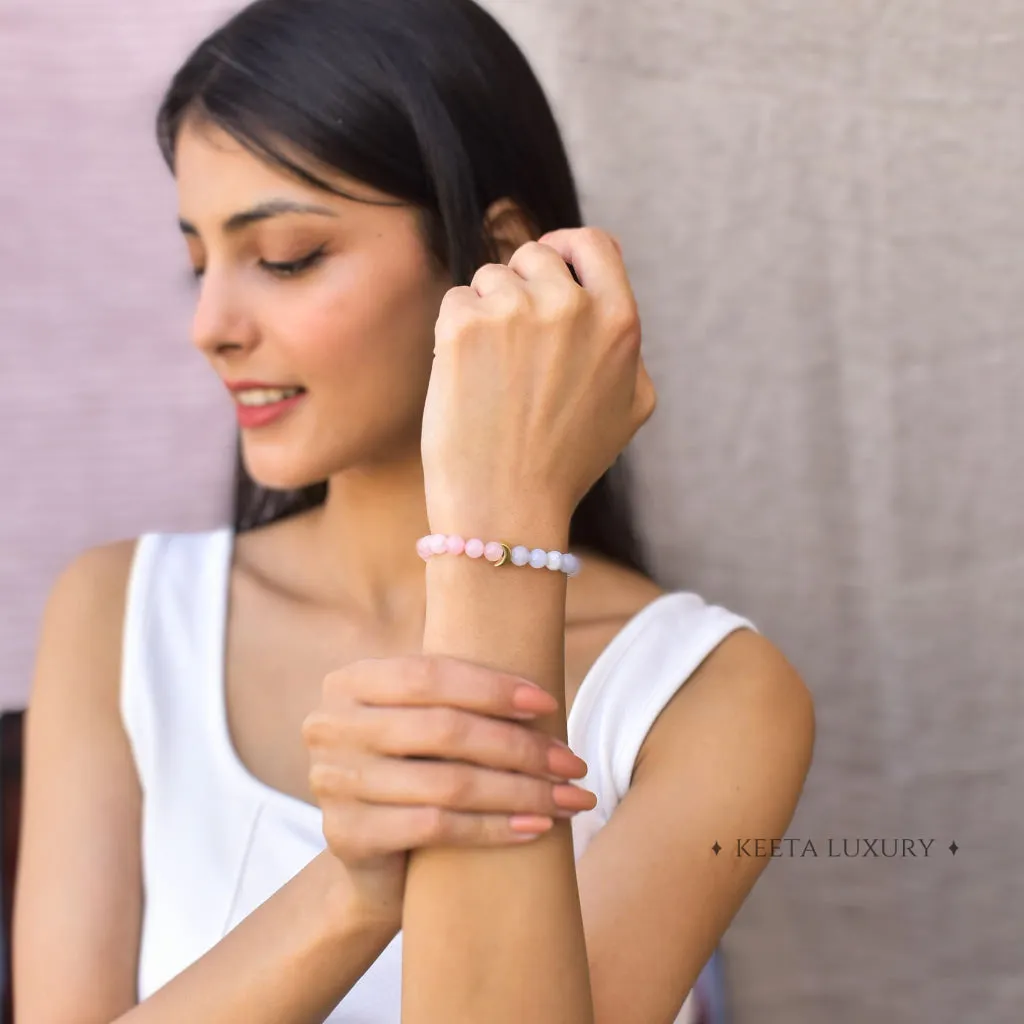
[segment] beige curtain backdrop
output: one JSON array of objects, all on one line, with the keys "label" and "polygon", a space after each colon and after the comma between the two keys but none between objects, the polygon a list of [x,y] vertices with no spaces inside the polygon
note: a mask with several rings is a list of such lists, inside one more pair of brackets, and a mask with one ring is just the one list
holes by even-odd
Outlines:
[{"label": "beige curtain backdrop", "polygon": [[[795,855],[777,857],[723,940],[737,1024],[1018,1022],[1024,1005],[1021,787],[1024,775],[1024,279],[1024,5],[1003,0],[632,0],[491,0],[485,4],[522,44],[548,90],[570,146],[588,219],[619,234],[643,315],[647,361],[660,393],[660,408],[633,445],[641,520],[663,584],[694,589],[753,617],[801,669],[817,697],[819,732],[814,766],[792,829]],[[141,4],[118,0],[3,0],[0,9],[0,185],[3,189],[0,468],[7,493],[0,509],[0,696],[7,707],[25,703],[41,606],[56,570],[84,546],[153,529],[199,529],[225,521],[233,423],[219,385],[187,342],[190,295],[172,185],[158,159],[150,124],[160,90],[184,51],[234,5],[204,0]],[[829,857],[828,841],[863,838],[933,840],[927,858]]]}]

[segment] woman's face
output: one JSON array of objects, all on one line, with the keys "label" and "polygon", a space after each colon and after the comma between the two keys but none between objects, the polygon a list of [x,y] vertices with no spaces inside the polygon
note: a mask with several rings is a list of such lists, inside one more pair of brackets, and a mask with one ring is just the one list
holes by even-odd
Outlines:
[{"label": "woman's face", "polygon": [[[349,466],[407,458],[418,451],[420,425],[433,354],[433,328],[450,278],[431,264],[411,205],[368,205],[315,189],[259,160],[221,129],[195,122],[183,125],[176,147],[176,173],[181,221],[193,266],[201,276],[192,340],[227,385],[245,381],[306,389],[282,414],[262,425],[241,425],[244,461],[251,476],[264,486],[289,490],[322,480]],[[394,202],[393,198],[340,175],[323,176],[352,195]],[[316,206],[316,212],[281,211],[284,203]]]}]

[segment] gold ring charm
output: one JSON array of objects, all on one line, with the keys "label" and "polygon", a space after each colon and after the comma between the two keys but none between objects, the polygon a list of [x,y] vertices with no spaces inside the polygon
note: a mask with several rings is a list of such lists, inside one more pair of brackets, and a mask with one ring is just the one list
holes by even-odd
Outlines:
[{"label": "gold ring charm", "polygon": [[511,560],[511,548],[506,542],[499,542],[502,549],[501,557],[492,564],[495,566],[500,566]]}]

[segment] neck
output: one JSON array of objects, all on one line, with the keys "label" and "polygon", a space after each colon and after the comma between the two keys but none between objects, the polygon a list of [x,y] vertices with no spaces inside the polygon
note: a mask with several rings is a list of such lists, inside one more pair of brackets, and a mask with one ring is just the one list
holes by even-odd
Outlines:
[{"label": "neck", "polygon": [[383,624],[399,621],[422,620],[425,604],[425,564],[416,551],[415,541],[428,532],[422,465],[418,450],[411,457],[382,464],[350,468],[330,478],[325,504],[305,517],[304,545],[325,594],[337,595],[337,602]]}]

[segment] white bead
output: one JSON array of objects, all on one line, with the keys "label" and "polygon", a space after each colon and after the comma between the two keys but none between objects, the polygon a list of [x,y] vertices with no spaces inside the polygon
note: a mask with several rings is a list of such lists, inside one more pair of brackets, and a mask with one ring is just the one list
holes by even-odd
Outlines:
[{"label": "white bead", "polygon": [[553,550],[548,553],[547,558],[547,568],[550,570],[556,571],[561,569],[562,555],[559,551]]},{"label": "white bead", "polygon": [[579,561],[577,557],[570,553],[565,553],[562,558],[562,570],[571,576],[577,574],[579,570]]},{"label": "white bead", "polygon": [[514,564],[518,566],[522,566],[526,565],[530,557],[530,552],[528,548],[522,545],[517,545],[511,549],[511,559]]},{"label": "white bead", "polygon": [[547,562],[547,553],[544,549],[536,548],[530,552],[530,565],[535,568],[542,568],[546,566]]},{"label": "white bead", "polygon": [[429,545],[432,552],[436,554],[441,554],[446,552],[447,539],[445,534],[433,534],[430,538]]}]

